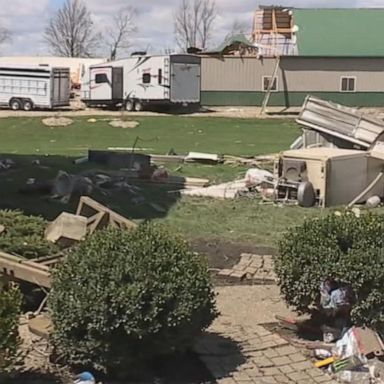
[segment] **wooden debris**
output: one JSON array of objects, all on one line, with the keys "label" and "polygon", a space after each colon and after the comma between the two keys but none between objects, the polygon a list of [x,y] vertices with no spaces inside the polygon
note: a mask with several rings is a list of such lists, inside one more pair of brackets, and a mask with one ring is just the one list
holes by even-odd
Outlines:
[{"label": "wooden debris", "polygon": [[92,233],[97,229],[101,229],[109,225],[119,228],[125,229],[129,229],[136,228],[137,224],[130,220],[129,220],[113,211],[87,196],[82,196],[79,203],[76,214],[87,218],[87,232]]},{"label": "wooden debris", "polygon": [[51,284],[51,280],[49,267],[40,264],[23,258],[19,256],[10,255],[4,252],[0,252],[0,269],[3,274],[13,279],[17,279],[29,282],[46,288],[50,288]]},{"label": "wooden debris", "polygon": [[63,247],[68,247],[74,244],[74,243],[85,239],[87,232],[87,218],[80,216],[71,214],[66,212],[62,212],[54,221],[50,223],[46,229],[45,233],[45,237],[48,241],[59,244]]}]

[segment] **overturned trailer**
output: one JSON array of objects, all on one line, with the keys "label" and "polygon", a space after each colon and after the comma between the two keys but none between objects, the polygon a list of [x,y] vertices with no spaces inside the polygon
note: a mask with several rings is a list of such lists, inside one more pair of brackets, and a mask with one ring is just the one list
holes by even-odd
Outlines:
[{"label": "overturned trailer", "polygon": [[281,153],[275,164],[275,173],[277,180],[276,194],[280,197],[298,201],[301,206],[310,207],[316,204],[322,207],[345,205],[352,202],[362,203],[372,196],[384,197],[384,182],[383,178],[384,160],[372,156],[369,152],[358,150],[351,150],[335,148],[306,148],[308,149],[291,150]]}]

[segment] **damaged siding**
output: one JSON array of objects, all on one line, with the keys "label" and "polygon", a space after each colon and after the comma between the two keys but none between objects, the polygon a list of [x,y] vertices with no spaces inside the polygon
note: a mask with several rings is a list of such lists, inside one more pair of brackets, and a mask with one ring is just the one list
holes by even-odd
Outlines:
[{"label": "damaged siding", "polygon": [[[384,58],[317,58],[287,57],[281,59],[280,67],[277,74],[278,82],[278,92],[272,92],[268,106],[300,106],[308,94],[312,94],[321,98],[352,106],[384,106]],[[265,94],[262,90],[262,76],[271,76],[275,63],[275,59],[268,58],[262,59],[251,57],[244,58],[234,57],[217,58],[205,57],[202,61],[202,104],[209,105],[233,105],[256,106],[261,104]],[[356,92],[341,92],[341,77],[356,77]]]}]

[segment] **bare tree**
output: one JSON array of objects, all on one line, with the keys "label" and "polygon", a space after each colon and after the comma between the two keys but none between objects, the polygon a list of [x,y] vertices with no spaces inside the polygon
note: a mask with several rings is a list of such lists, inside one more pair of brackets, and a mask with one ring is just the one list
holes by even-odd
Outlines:
[{"label": "bare tree", "polygon": [[131,45],[131,37],[137,30],[135,19],[137,15],[137,11],[133,7],[129,6],[120,9],[117,14],[113,17],[109,27],[107,28],[106,33],[106,41],[109,51],[109,55],[111,60],[115,60],[119,51],[127,50]]},{"label": "bare tree", "polygon": [[67,57],[90,57],[94,52],[100,40],[100,36],[96,33],[90,12],[82,0],[66,0],[62,7],[56,13],[51,19],[47,28],[46,27],[44,38],[54,54]]},{"label": "bare tree", "polygon": [[3,27],[0,26],[0,44],[2,44],[11,39],[11,34],[9,30],[7,28]]},{"label": "bare tree", "polygon": [[211,37],[212,30],[214,21],[217,15],[215,0],[181,0],[181,3],[175,15],[175,36],[178,46],[185,51],[191,47],[205,49]]}]

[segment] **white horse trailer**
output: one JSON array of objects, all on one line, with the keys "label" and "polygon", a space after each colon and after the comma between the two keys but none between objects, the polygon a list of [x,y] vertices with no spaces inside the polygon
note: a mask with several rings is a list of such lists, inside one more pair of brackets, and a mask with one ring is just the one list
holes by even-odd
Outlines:
[{"label": "white horse trailer", "polygon": [[70,100],[70,72],[69,68],[55,68],[47,66],[32,66],[0,65],[0,106],[8,106],[13,110],[23,109],[27,111],[37,108],[51,109],[56,107],[69,106]]},{"label": "white horse trailer", "polygon": [[201,59],[197,56],[185,54],[153,56],[136,56],[116,61],[90,66],[84,73],[81,89],[82,101],[88,106],[100,106],[104,105],[117,106],[122,106],[129,111],[133,110],[140,111],[147,105],[161,104],[165,105],[169,104],[196,105],[200,104]]}]

